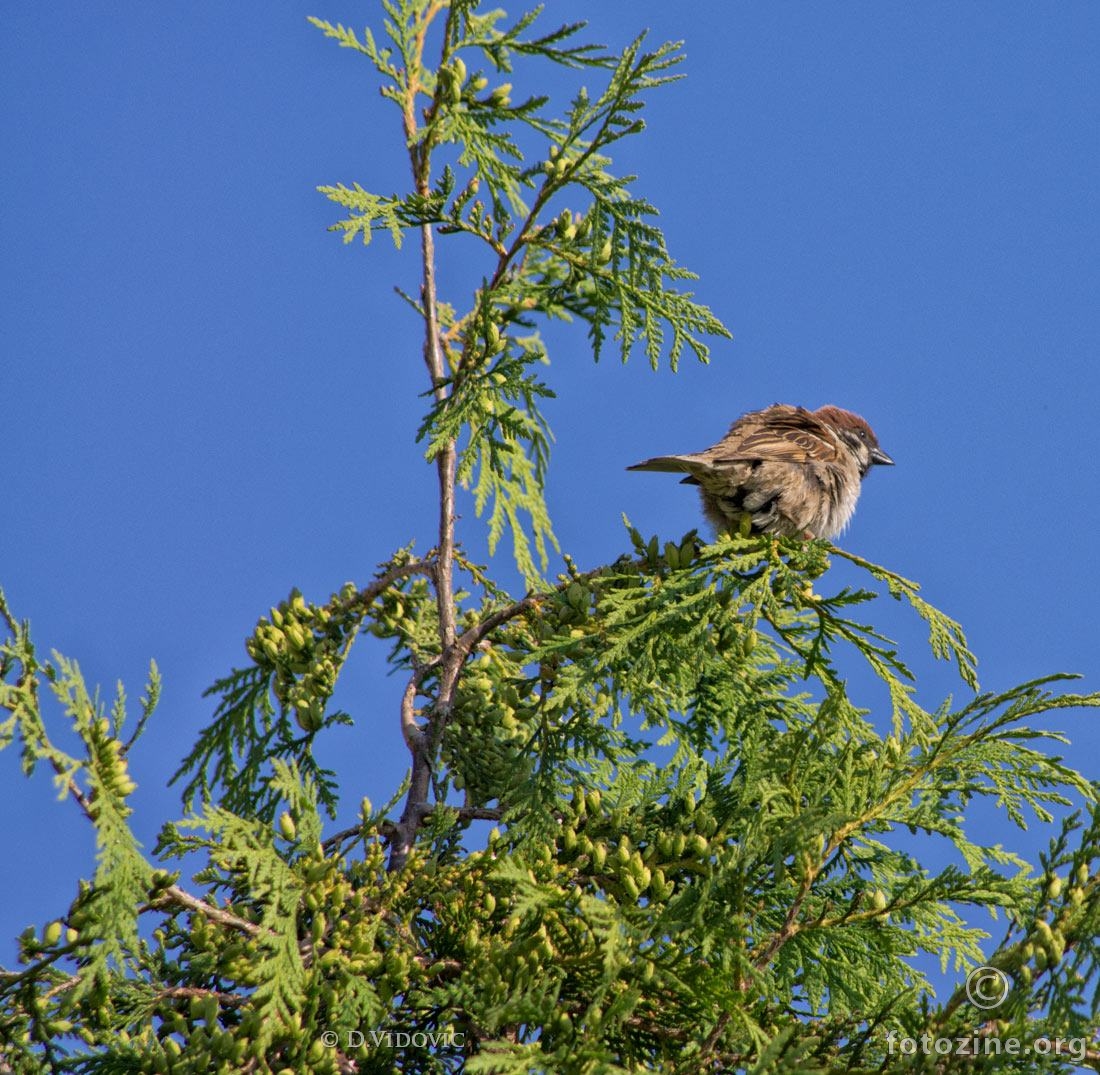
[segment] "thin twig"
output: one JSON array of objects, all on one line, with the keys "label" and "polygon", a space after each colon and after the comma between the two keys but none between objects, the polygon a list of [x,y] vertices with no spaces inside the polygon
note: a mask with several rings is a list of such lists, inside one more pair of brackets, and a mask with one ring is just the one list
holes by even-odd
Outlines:
[{"label": "thin twig", "polygon": [[398,580],[414,575],[432,576],[434,569],[433,558],[436,550],[432,550],[425,558],[391,566],[365,587],[359,589],[342,604],[347,611],[357,608],[367,608]]},{"label": "thin twig", "polygon": [[[407,859],[422,821],[421,806],[427,802],[431,784],[432,758],[451,709],[462,658],[453,652],[457,632],[454,592],[455,539],[456,445],[452,439],[443,445],[436,458],[439,493],[439,540],[431,576],[436,594],[442,667],[437,695],[427,729],[417,727],[413,706],[418,680],[414,677],[403,696],[401,710],[402,730],[413,760],[405,807],[391,843],[390,870],[399,869]],[[416,116],[416,98],[421,88],[419,77],[426,35],[431,22],[444,8],[443,0],[429,6],[419,26],[406,79],[403,107],[404,126],[416,190],[422,198],[430,195],[432,137],[421,138]],[[422,270],[421,296],[425,326],[424,357],[437,403],[445,401],[447,392],[436,280],[434,236],[430,223],[420,225]],[[454,10],[449,8],[443,34],[443,63],[448,55]],[[426,120],[430,126],[435,113],[430,109]]]},{"label": "thin twig", "polygon": [[199,913],[210,920],[253,936],[257,936],[265,932],[260,926],[194,896],[184,890],[177,885],[173,884],[166,887],[160,895],[150,902],[150,907],[161,909],[166,905],[175,905]]},{"label": "thin twig", "polygon": [[400,708],[401,716],[401,729],[405,743],[410,752],[414,752],[423,733],[416,721],[415,706],[415,701],[420,681],[420,675],[414,675],[409,681],[403,694]]}]

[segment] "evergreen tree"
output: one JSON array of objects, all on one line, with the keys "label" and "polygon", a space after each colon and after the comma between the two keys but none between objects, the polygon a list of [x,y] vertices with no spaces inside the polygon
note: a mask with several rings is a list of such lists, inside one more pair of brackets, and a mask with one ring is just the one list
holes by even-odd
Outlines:
[{"label": "evergreen tree", "polygon": [[[420,288],[403,299],[423,325],[428,404],[418,433],[438,484],[439,529],[429,550],[397,549],[364,587],[348,584],[316,604],[295,590],[258,623],[247,643],[248,664],[215,683],[216,715],[182,765],[184,814],[164,827],[152,860],[140,851],[130,826],[128,753],[154,713],[161,685],[154,666],[135,722],[121,693],[108,710],[66,657],[39,658],[29,631],[0,600],[7,636],[0,653],[0,746],[19,744],[26,773],[44,763],[97,833],[98,869],[58,918],[22,935],[20,968],[0,971],[0,1072],[755,1072],[1067,1071],[1100,1055],[1085,1048],[1095,1016],[1100,834],[1093,787],[1051,753],[1026,720],[1059,707],[1100,704],[1100,697],[1064,693],[1059,674],[995,694],[981,693],[961,627],[922,600],[914,583],[825,542],[743,537],[647,539],[627,525],[630,551],[611,564],[547,573],[557,546],[543,494],[551,433],[539,406],[552,393],[541,327],[549,317],[585,323],[595,358],[608,351],[676,366],[686,350],[703,362],[723,325],[683,287],[692,275],[672,260],[652,208],[613,167],[613,143],[641,132],[644,99],[677,76],[678,47],[635,41],[618,55],[584,43],[580,25],[544,30],[533,12],[513,21],[473,0],[384,0],[384,37],[311,19],[323,34],[363,58],[396,108],[411,170],[407,193],[381,196],[355,185],[320,188],[346,214],[335,226],[346,241],[415,238]],[[355,827],[329,832],[341,789],[312,751],[319,737],[354,718],[329,704],[353,643],[362,634],[383,641],[405,685],[398,718],[409,753],[408,777],[377,806],[364,797]],[[956,663],[967,700],[927,711],[894,644],[859,619],[883,590],[927,622],[932,654]],[[463,549],[455,524],[459,489],[469,490],[493,548],[506,537],[526,590],[512,595]],[[984,798],[1022,827],[1034,821],[1051,829],[1050,848],[1037,865],[974,837],[966,810]],[[505,80],[553,63],[588,81],[562,115]],[[441,296],[437,269],[449,237],[466,235],[481,249],[485,269],[464,295]],[[861,659],[888,690],[889,712],[862,712],[849,697],[842,669]],[[958,989],[937,997],[920,970],[926,955],[958,974]],[[45,699],[52,694],[83,749],[62,751]],[[838,556],[866,575],[866,589],[836,588],[828,570]],[[968,917],[981,909],[1001,916],[1005,935],[994,942]],[[950,841],[962,865],[926,866],[933,840]],[[987,1048],[1015,1037],[1030,1053]]]}]

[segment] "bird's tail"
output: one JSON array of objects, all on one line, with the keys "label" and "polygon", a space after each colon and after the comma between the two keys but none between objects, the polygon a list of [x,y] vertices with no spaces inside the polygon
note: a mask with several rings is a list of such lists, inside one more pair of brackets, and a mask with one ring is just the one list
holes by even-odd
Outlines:
[{"label": "bird's tail", "polygon": [[632,470],[659,472],[684,473],[690,471],[689,462],[692,456],[658,456],[630,466],[625,469]]}]

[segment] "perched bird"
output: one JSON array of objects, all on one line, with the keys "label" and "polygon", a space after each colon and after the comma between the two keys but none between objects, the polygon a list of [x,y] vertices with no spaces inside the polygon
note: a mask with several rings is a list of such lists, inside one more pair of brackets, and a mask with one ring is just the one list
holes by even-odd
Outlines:
[{"label": "perched bird", "polygon": [[744,415],[735,421],[724,438],[712,447],[697,453],[653,457],[627,469],[686,473],[683,483],[699,485],[704,514],[719,532],[736,531],[747,521],[753,532],[832,539],[844,529],[854,512],[862,481],[873,465],[892,465],[895,461],[881,449],[874,433],[862,416],[829,404],[815,411],[779,403]]}]

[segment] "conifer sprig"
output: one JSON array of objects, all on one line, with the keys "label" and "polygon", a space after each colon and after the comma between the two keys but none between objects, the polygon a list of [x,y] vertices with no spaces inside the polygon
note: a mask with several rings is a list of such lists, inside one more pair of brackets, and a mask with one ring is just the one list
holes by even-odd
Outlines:
[{"label": "conifer sprig", "polygon": [[[321,187],[322,193],[352,213],[334,225],[347,241],[386,229],[398,246],[409,228],[475,235],[490,248],[486,277],[461,315],[462,304],[436,300],[428,352],[439,354],[441,366],[432,372],[432,405],[420,430],[429,458],[440,464],[456,451],[455,479],[472,490],[476,515],[488,512],[491,549],[509,532],[517,567],[529,584],[540,582],[551,549],[558,549],[545,503],[546,469],[552,437],[538,403],[553,394],[538,371],[549,356],[535,328],[539,316],[579,318],[587,322],[596,359],[613,331],[623,361],[640,344],[655,369],[665,353],[674,369],[686,346],[703,362],[709,357],[708,336],[729,334],[719,320],[678,285],[693,275],[672,261],[648,201],[631,193],[632,177],[615,177],[608,148],[645,128],[640,116],[646,95],[678,77],[679,45],[667,44],[646,52],[641,36],[615,56],[593,46],[571,44],[579,25],[531,37],[535,12],[500,30],[498,13],[480,14],[469,4],[447,8],[438,67],[429,67],[423,50],[431,22],[442,15],[444,5],[391,4],[386,27],[394,48],[383,49],[369,32],[362,39],[343,26],[312,20],[326,35],[369,58],[383,79],[383,93],[401,108],[415,184],[408,194],[377,195],[358,184]],[[595,97],[580,88],[564,120],[545,115],[548,99],[539,95],[513,105],[511,84],[490,85],[490,76],[511,72],[513,55],[547,59],[568,69],[596,69],[606,74],[606,84]],[[526,164],[520,135],[525,128],[550,142],[547,159]],[[573,190],[591,202],[582,213],[550,210]],[[447,147],[455,148],[433,179],[432,162]],[[489,75],[473,67],[476,56],[490,61]],[[427,317],[424,300],[413,303]]]},{"label": "conifer sprig", "polygon": [[[108,707],[68,658],[43,660],[0,594],[0,747],[18,745],[27,774],[44,762],[97,838],[96,872],[48,922],[21,935],[18,970],[0,970],[0,1071],[103,1072],[513,1072],[810,1073],[1033,1070],[1013,1060],[922,1056],[890,1048],[890,1038],[1014,1036],[1033,1044],[1052,1074],[1100,1057],[1065,1044],[1088,1039],[1100,1005],[1100,812],[1095,789],[1056,753],[1068,741],[1029,722],[1055,710],[1100,706],[1100,695],[1067,693],[1062,674],[978,694],[975,659],[958,624],[923,600],[915,583],[827,542],[764,538],[646,538],[628,524],[629,553],[584,570],[566,555],[558,577],[545,581],[555,544],[545,496],[552,436],[541,409],[552,393],[542,319],[583,320],[597,358],[610,341],[676,367],[685,349],[704,361],[724,326],[680,284],[692,276],[671,259],[653,207],[613,165],[618,141],[641,132],[643,101],[678,77],[679,46],[646,47],[640,36],[618,52],[584,43],[578,24],[540,31],[537,10],[513,19],[474,0],[383,0],[379,34],[312,19],[327,37],[368,60],[398,112],[409,189],[381,196],[356,183],[320,188],[346,215],[332,227],[345,239],[418,239],[417,285],[402,294],[424,334],[409,363],[429,373],[419,437],[435,470],[440,518],[428,552],[398,549],[366,584],[348,583],[320,602],[293,591],[259,619],[244,645],[248,661],[214,684],[215,716],[180,767],[185,807],[147,854],[134,836],[131,761],[161,691],[155,665],[135,723],[121,687]],[[355,763],[337,775],[317,760],[317,743],[354,718],[363,750],[375,749],[380,719],[398,722],[409,768],[372,804]],[[931,655],[957,665],[965,695],[927,710],[915,690],[924,655],[904,651],[875,625],[880,591],[908,604],[928,627]],[[345,713],[333,700],[361,636],[383,644],[400,682],[393,713],[374,712],[350,691]],[[494,545],[508,533],[526,589],[515,595],[460,545],[458,489],[465,485]],[[485,262],[460,295],[439,294],[440,266],[455,235],[472,237]],[[985,821],[995,811],[1018,827],[1054,827],[1037,869],[1018,848],[994,842]],[[556,113],[535,72],[542,64],[599,82]],[[1007,988],[995,1013],[973,1003],[965,975],[980,963]],[[841,586],[829,570],[833,556],[848,559],[861,583]],[[326,835],[351,792],[359,807]],[[952,984],[935,989],[930,970],[936,962]]]}]

